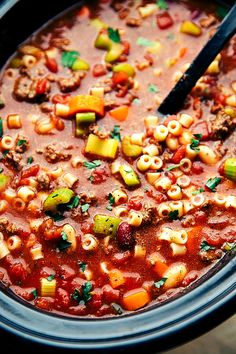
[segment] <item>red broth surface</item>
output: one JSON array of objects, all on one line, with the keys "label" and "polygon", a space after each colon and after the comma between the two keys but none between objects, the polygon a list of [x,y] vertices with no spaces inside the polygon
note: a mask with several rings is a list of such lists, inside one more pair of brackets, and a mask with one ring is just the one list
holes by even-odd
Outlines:
[{"label": "red broth surface", "polygon": [[156,108],[204,44],[214,32],[225,13],[213,6],[206,9],[197,2],[153,1],[102,1],[76,9],[45,27],[20,46],[1,73],[1,111],[0,132],[1,139],[0,210],[0,282],[14,293],[39,309],[75,316],[103,316],[120,315],[162,302],[181,292],[205,273],[228,252],[235,250],[236,234],[235,220],[236,196],[235,190],[236,172],[235,141],[236,111],[236,44],[235,37],[215,60],[195,87],[178,114],[165,117],[156,116]]}]

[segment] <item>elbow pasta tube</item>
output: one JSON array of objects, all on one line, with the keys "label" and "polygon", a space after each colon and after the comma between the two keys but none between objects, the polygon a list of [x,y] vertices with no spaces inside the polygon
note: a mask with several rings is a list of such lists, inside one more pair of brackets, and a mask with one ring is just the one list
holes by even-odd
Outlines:
[{"label": "elbow pasta tube", "polygon": [[17,197],[12,200],[12,204],[13,208],[20,212],[24,210],[26,205],[25,204],[25,203],[21,198]]},{"label": "elbow pasta tube", "polygon": [[35,193],[33,189],[27,186],[23,186],[18,189],[17,196],[20,198],[26,203],[28,202],[35,197]]},{"label": "elbow pasta tube", "polygon": [[193,136],[193,135],[190,131],[186,130],[184,130],[179,138],[179,143],[182,145],[187,145],[189,144],[190,146]]},{"label": "elbow pasta tube", "polygon": [[74,252],[76,250],[77,244],[77,240],[75,230],[70,224],[65,224],[62,229],[62,231],[66,234],[67,238],[67,241],[70,242],[71,245],[70,246],[67,250],[68,253]]},{"label": "elbow pasta tube", "polygon": [[18,249],[22,246],[22,242],[20,237],[15,235],[14,236],[10,236],[7,240],[7,246],[10,251],[12,251]]},{"label": "elbow pasta tube", "polygon": [[154,183],[154,187],[158,190],[162,192],[164,192],[168,191],[171,187],[172,182],[171,181],[168,177],[163,177],[159,179]]},{"label": "elbow pasta tube", "polygon": [[191,181],[192,180],[188,177],[189,176],[183,175],[177,178],[177,185],[181,188],[186,188],[190,185]]},{"label": "elbow pasta tube", "polygon": [[8,248],[6,241],[5,241],[2,233],[0,231],[0,259],[2,259],[10,253],[10,250]]},{"label": "elbow pasta tube", "polygon": [[152,158],[148,155],[143,155],[138,159],[137,164],[137,166],[138,170],[143,172],[149,169],[151,165],[152,161]]},{"label": "elbow pasta tube", "polygon": [[5,198],[7,202],[12,203],[13,199],[16,198],[16,193],[13,189],[9,188],[7,188],[4,192],[4,198]]},{"label": "elbow pasta tube", "polygon": [[93,272],[89,269],[85,269],[83,273],[86,279],[86,280],[91,281],[93,278]]},{"label": "elbow pasta tube", "polygon": [[37,134],[43,135],[50,134],[54,128],[54,124],[52,120],[49,118],[41,118],[37,120],[35,124],[35,130]]},{"label": "elbow pasta tube", "polygon": [[180,162],[181,165],[180,166],[181,171],[185,172],[183,173],[188,173],[190,172],[192,167],[192,163],[190,159],[186,158],[183,158]]},{"label": "elbow pasta tube", "polygon": [[148,115],[150,116],[146,116],[144,119],[144,123],[146,128],[149,128],[157,126],[158,122],[158,117],[155,115]]},{"label": "elbow pasta tube", "polygon": [[42,245],[40,244],[35,244],[34,246],[30,248],[30,252],[32,259],[36,261],[36,260],[43,259],[44,257],[42,250]]},{"label": "elbow pasta tube", "polygon": [[168,133],[168,130],[166,126],[164,125],[159,125],[155,128],[154,133],[154,138],[159,142],[165,141],[167,137]]},{"label": "elbow pasta tube", "polygon": [[151,158],[151,162],[150,169],[155,170],[160,170],[162,168],[163,164],[163,162],[161,158],[159,157],[154,156],[154,157]]},{"label": "elbow pasta tube", "polygon": [[198,154],[197,152],[190,147],[190,144],[187,144],[186,147],[186,153],[185,151],[186,158],[191,159],[189,160],[194,160],[195,158]]},{"label": "elbow pasta tube", "polygon": [[128,215],[128,222],[131,226],[138,227],[141,225],[143,219],[143,215],[141,213],[133,211],[131,211]]},{"label": "elbow pasta tube", "polygon": [[19,114],[12,114],[7,116],[7,125],[9,129],[20,129],[22,126],[21,119]]},{"label": "elbow pasta tube", "polygon": [[182,199],[182,193],[181,188],[177,185],[173,185],[167,192],[167,194],[171,199],[176,200]]},{"label": "elbow pasta tube", "polygon": [[225,206],[227,208],[233,207],[231,208],[236,208],[236,197],[231,195],[229,196],[227,196]]},{"label": "elbow pasta tube", "polygon": [[227,198],[226,196],[218,194],[219,193],[215,193],[213,197],[213,201],[214,201],[216,205],[222,207],[220,206],[225,206]]},{"label": "elbow pasta tube", "polygon": [[188,235],[186,231],[184,230],[180,230],[176,231],[173,231],[171,234],[171,242],[173,242],[177,244],[184,244],[186,243],[188,239]]},{"label": "elbow pasta tube", "polygon": [[136,133],[132,134],[130,139],[131,143],[131,144],[135,144],[141,146],[143,146],[143,143],[145,138],[145,134],[143,133]]},{"label": "elbow pasta tube", "polygon": [[172,238],[172,235],[174,231],[170,228],[166,227],[163,227],[161,230],[161,232],[159,238],[158,236],[159,240],[164,240],[170,242],[171,242]]},{"label": "elbow pasta tube", "polygon": [[143,148],[143,153],[153,157],[154,156],[155,156],[159,155],[159,151],[157,146],[155,144],[151,144]]},{"label": "elbow pasta tube", "polygon": [[50,171],[49,173],[51,178],[56,179],[60,177],[60,175],[61,177],[64,171],[61,167],[56,167],[56,168]]},{"label": "elbow pasta tube", "polygon": [[167,128],[170,134],[175,135],[173,136],[177,136],[181,135],[182,131],[182,126],[177,120],[173,120],[168,123]]},{"label": "elbow pasta tube", "polygon": [[61,178],[64,183],[70,188],[73,187],[74,184],[78,181],[78,177],[68,172],[69,173],[65,173],[62,177],[63,178]]},{"label": "elbow pasta tube", "polygon": [[199,151],[198,155],[202,162],[203,162],[207,164],[212,165],[216,164],[218,161],[218,157],[213,150],[209,147],[205,145],[201,145],[200,147],[199,145]]},{"label": "elbow pasta tube", "polygon": [[137,258],[145,258],[146,254],[146,248],[143,246],[139,245],[135,245],[134,252],[134,257]]},{"label": "elbow pasta tube", "polygon": [[128,211],[127,207],[121,206],[119,206],[113,209],[114,211],[115,216],[120,217],[124,217],[128,216],[129,211]]},{"label": "elbow pasta tube", "polygon": [[187,114],[184,113],[180,115],[179,121],[182,126],[186,128],[188,128],[192,125],[194,121],[193,117],[188,114]]},{"label": "elbow pasta tube", "polygon": [[146,174],[146,178],[149,184],[154,185],[156,181],[160,178],[161,174],[160,172],[149,172],[147,173]]},{"label": "elbow pasta tube", "polygon": [[86,251],[93,251],[97,249],[98,245],[98,241],[93,235],[89,234],[85,234],[82,238],[82,248]]},{"label": "elbow pasta tube", "polygon": [[71,160],[71,164],[73,168],[78,168],[82,166],[83,164],[83,159],[81,157],[77,156],[73,157]]},{"label": "elbow pasta tube", "polygon": [[199,207],[203,205],[205,201],[205,197],[201,194],[199,194],[191,198],[191,202],[194,207]]},{"label": "elbow pasta tube", "polygon": [[121,165],[120,161],[116,160],[111,164],[111,173],[114,174],[119,173]]},{"label": "elbow pasta tube", "polygon": [[165,142],[167,147],[172,151],[174,151],[178,149],[179,145],[179,141],[177,137],[171,136],[167,136],[167,137]]},{"label": "elbow pasta tube", "polygon": [[183,280],[187,273],[187,269],[185,264],[183,263],[175,263],[171,265],[164,274],[163,277],[166,278],[167,278],[163,287],[166,290],[170,288],[174,288],[179,286]]},{"label": "elbow pasta tube", "polygon": [[1,140],[1,148],[5,150],[9,150],[13,148],[14,146],[14,140],[11,136],[7,135],[4,135]]},{"label": "elbow pasta tube", "polygon": [[176,211],[176,210],[178,211],[178,215],[179,217],[183,216],[183,205],[182,201],[174,201],[169,203],[169,207],[171,208],[171,211]]},{"label": "elbow pasta tube", "polygon": [[109,274],[110,270],[109,272],[107,262],[101,262],[100,264],[100,268],[103,274]]},{"label": "elbow pasta tube", "polygon": [[168,216],[171,210],[171,209],[167,203],[163,203],[159,205],[158,208],[158,215],[162,218],[164,218]]},{"label": "elbow pasta tube", "polygon": [[189,200],[184,200],[183,202],[183,206],[184,214],[186,214],[190,211],[194,209],[194,207]]},{"label": "elbow pasta tube", "polygon": [[37,61],[35,57],[33,55],[25,54],[22,58],[22,60],[24,64],[27,68],[31,68],[35,65]]},{"label": "elbow pasta tube", "polygon": [[114,204],[117,205],[123,204],[127,202],[128,198],[127,194],[126,193],[126,192],[121,189],[117,189],[112,192],[112,196],[114,197]]},{"label": "elbow pasta tube", "polygon": [[170,247],[172,251],[172,255],[175,256],[181,256],[186,254],[187,250],[186,246],[177,244],[175,243],[170,243]]},{"label": "elbow pasta tube", "polygon": [[6,200],[1,200],[0,203],[0,214],[4,213],[4,211],[5,213],[8,207],[8,204]]}]

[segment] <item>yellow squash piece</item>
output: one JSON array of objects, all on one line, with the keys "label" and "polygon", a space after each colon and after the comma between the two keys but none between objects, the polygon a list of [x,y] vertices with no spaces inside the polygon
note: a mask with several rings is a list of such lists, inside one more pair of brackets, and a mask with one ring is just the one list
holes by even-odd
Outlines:
[{"label": "yellow squash piece", "polygon": [[85,150],[86,153],[95,155],[111,159],[115,159],[117,151],[118,147],[118,141],[114,139],[101,139],[95,135],[94,134],[90,134],[86,145]]},{"label": "yellow squash piece", "polygon": [[191,21],[184,21],[181,26],[180,28],[180,32],[194,36],[200,36],[202,32],[201,28],[193,22]]}]

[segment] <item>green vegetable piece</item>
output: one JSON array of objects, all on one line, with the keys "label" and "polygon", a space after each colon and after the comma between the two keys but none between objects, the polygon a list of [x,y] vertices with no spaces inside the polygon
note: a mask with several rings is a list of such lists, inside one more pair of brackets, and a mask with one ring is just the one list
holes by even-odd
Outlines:
[{"label": "green vegetable piece", "polygon": [[206,182],[205,186],[209,188],[212,192],[216,192],[216,189],[215,188],[220,184],[221,180],[221,178],[219,177],[213,177],[215,178],[211,178]]},{"label": "green vegetable piece", "polygon": [[94,123],[96,120],[96,116],[94,112],[89,112],[85,113],[85,112],[83,113],[77,113],[76,116],[76,127],[80,126],[82,124],[87,124]]},{"label": "green vegetable piece", "polygon": [[141,155],[142,153],[142,149],[139,145],[133,144],[131,144],[129,136],[124,136],[126,137],[123,137],[121,145],[122,149],[122,153],[123,152],[125,156],[130,157],[137,157]]},{"label": "green vegetable piece", "polygon": [[162,278],[158,281],[154,282],[154,286],[158,289],[160,289],[165,283],[168,278],[162,277],[164,278]]},{"label": "green vegetable piece", "polygon": [[121,41],[120,35],[118,29],[114,30],[113,28],[109,27],[108,28],[108,35],[111,40],[116,43],[120,43]]},{"label": "green vegetable piece", "polygon": [[43,207],[45,211],[55,211],[59,205],[69,203],[71,199],[74,195],[74,193],[71,189],[67,188],[61,188],[54,190],[46,199],[43,204]]},{"label": "green vegetable piece", "polygon": [[84,126],[80,125],[82,126],[77,126],[75,132],[75,137],[82,137],[86,135],[87,133],[87,128],[88,127]]},{"label": "green vegetable piece", "polygon": [[85,60],[78,58],[73,62],[73,63],[71,67],[72,70],[75,71],[79,70],[88,71],[90,68],[89,62],[88,64]]},{"label": "green vegetable piece", "polygon": [[119,218],[106,215],[97,214],[94,218],[94,225],[93,230],[95,234],[108,235],[110,235],[115,236],[116,234],[117,229],[121,221]]},{"label": "green vegetable piece", "polygon": [[0,192],[4,191],[6,188],[10,180],[10,177],[2,174],[0,174]]},{"label": "green vegetable piece", "polygon": [[157,6],[158,6],[160,10],[168,10],[168,5],[165,0],[157,0]]},{"label": "green vegetable piece", "polygon": [[10,67],[16,69],[20,67],[22,64],[23,66],[23,60],[19,58],[15,57],[17,58],[13,58],[10,63]]},{"label": "green vegetable piece", "polygon": [[135,75],[135,70],[133,66],[127,63],[121,63],[119,64],[118,64],[114,66],[113,67],[113,72],[117,72],[116,73],[120,72],[124,72],[130,77],[134,77]]},{"label": "green vegetable piece", "polygon": [[120,142],[121,140],[121,136],[120,131],[121,129],[119,125],[114,125],[113,129],[110,133],[110,137]]},{"label": "green vegetable piece", "polygon": [[207,241],[205,241],[205,240],[201,242],[200,248],[203,252],[204,251],[214,250],[215,248],[214,246],[210,246]]},{"label": "green vegetable piece", "polygon": [[65,67],[72,68],[73,65],[76,60],[80,55],[80,53],[76,51],[66,51],[62,53],[61,61],[63,66]]},{"label": "green vegetable piece", "polygon": [[227,158],[224,164],[224,172],[223,170],[224,177],[228,178],[228,179],[236,182],[236,158]]},{"label": "green vegetable piece", "polygon": [[127,165],[121,165],[119,171],[120,169],[120,173],[124,181],[127,186],[132,187],[138,186],[140,185],[140,181],[138,176],[134,170],[133,170],[131,166]]},{"label": "green vegetable piece", "polygon": [[0,138],[4,137],[3,136],[3,122],[1,117],[0,119]]}]

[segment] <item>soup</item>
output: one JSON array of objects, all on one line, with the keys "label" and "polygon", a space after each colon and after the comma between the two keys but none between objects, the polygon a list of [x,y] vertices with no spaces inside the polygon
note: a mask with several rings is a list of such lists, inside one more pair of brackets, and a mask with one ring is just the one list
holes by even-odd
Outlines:
[{"label": "soup", "polygon": [[96,317],[122,315],[166,300],[185,291],[227,253],[235,250],[236,235],[235,220],[236,196],[235,192],[236,172],[235,141],[236,111],[236,82],[232,79],[236,71],[236,43],[234,38],[216,58],[194,88],[179,113],[162,117],[156,113],[156,109],[170,89],[182,75],[196,54],[213,33],[225,13],[222,8],[210,6],[206,9],[199,2],[133,1],[101,1],[72,10],[46,26],[20,46],[1,72],[1,110],[0,131],[1,140],[0,209],[0,280],[3,286],[38,309],[71,316],[89,316]]}]

